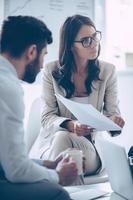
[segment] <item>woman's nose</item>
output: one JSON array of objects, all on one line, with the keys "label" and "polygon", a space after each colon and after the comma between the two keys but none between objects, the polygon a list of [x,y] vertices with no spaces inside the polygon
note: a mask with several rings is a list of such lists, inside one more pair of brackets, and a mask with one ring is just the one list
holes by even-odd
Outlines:
[{"label": "woman's nose", "polygon": [[98,42],[93,39],[92,40],[90,46],[90,48],[93,48],[95,47],[100,43]]}]

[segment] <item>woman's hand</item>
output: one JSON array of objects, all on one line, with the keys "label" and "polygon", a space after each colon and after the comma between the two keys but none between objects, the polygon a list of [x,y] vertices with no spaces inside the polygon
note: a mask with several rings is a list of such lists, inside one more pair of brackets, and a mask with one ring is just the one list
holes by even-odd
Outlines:
[{"label": "woman's hand", "polygon": [[88,126],[88,125],[81,124],[78,120],[70,120],[72,121],[68,121],[67,124],[67,128],[69,131],[74,133],[78,135],[79,136],[84,136],[90,133],[94,130],[93,128]]},{"label": "woman's hand", "polygon": [[111,120],[122,128],[124,127],[125,123],[124,119],[120,116],[115,115],[110,119],[113,119]]}]

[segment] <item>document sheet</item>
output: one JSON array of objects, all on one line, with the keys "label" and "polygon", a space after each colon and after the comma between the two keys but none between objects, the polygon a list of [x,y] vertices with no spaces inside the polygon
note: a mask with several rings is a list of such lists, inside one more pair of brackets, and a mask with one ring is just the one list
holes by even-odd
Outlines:
[{"label": "document sheet", "polygon": [[55,95],[66,107],[79,121],[80,123],[85,124],[93,128],[97,131],[120,131],[121,129],[121,127],[120,127],[111,120],[105,116],[96,109],[90,104],[86,104],[75,102],[66,98],[65,98],[59,94],[55,94]]}]

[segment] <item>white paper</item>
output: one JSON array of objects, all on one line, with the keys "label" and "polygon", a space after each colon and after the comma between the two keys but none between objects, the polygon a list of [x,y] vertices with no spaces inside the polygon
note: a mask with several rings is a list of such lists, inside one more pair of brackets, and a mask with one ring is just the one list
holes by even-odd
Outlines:
[{"label": "white paper", "polygon": [[93,200],[97,198],[103,197],[108,194],[110,193],[100,190],[90,189],[88,190],[84,190],[79,192],[71,193],[70,196],[73,200],[83,200],[81,199],[86,200]]},{"label": "white paper", "polygon": [[63,103],[70,112],[78,119],[80,123],[85,124],[92,127],[93,128],[97,131],[120,131],[121,129],[121,127],[120,127],[111,120],[105,116],[97,110],[90,104],[86,104],[75,102],[64,97],[58,94],[55,94],[58,99],[59,100]]},{"label": "white paper", "polygon": [[110,194],[109,193],[108,191],[104,191],[99,189],[88,189],[84,190],[84,189],[76,191],[69,191],[66,186],[65,188],[68,192],[70,196],[72,199],[73,200],[83,200],[81,199],[86,200],[93,200],[98,198],[103,197]]}]

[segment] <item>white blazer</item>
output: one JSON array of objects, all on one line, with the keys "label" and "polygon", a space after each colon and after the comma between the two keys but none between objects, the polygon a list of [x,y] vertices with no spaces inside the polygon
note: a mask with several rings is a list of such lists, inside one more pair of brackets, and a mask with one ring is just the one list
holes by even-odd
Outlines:
[{"label": "white blazer", "polygon": [[[39,135],[31,151],[31,153],[34,148],[34,154],[36,150],[36,155],[41,157],[50,147],[50,145],[56,132],[62,130],[67,130],[62,128],[61,129],[60,125],[63,121],[67,119],[71,119],[72,113],[55,97],[55,93],[58,93],[65,97],[65,91],[62,87],[58,85],[56,81],[53,77],[52,75],[52,71],[56,69],[59,65],[57,60],[48,64],[43,68],[42,87],[42,98],[43,104],[42,119],[42,127]],[[108,117],[112,117],[114,115],[120,115],[120,112],[118,107],[117,90],[117,77],[116,73],[115,66],[109,63],[101,61],[99,61],[100,65],[100,73],[99,78],[100,76],[101,81],[93,81],[93,85],[92,92],[89,96],[88,101],[89,104],[91,104],[98,110]],[[93,140],[95,140],[95,136],[96,134],[93,135]]]}]

